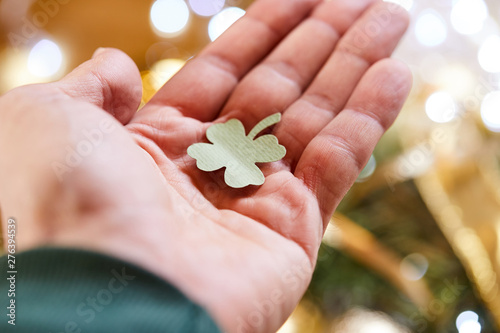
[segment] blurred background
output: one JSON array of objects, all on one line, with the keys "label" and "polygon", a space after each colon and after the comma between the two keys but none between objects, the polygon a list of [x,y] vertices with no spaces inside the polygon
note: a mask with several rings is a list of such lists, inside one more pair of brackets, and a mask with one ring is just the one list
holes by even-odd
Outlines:
[{"label": "blurred background", "polygon": [[[377,333],[418,332],[455,332],[464,333],[499,332],[500,322],[500,51],[500,1],[493,0],[391,0],[404,6],[412,16],[411,27],[394,56],[409,64],[414,74],[414,86],[410,97],[395,125],[383,139],[360,177],[343,202],[326,233],[312,282],[303,300],[280,333],[311,332],[348,332]],[[114,47],[122,49],[134,59],[142,73],[145,102],[192,57],[243,15],[251,0],[0,0],[0,94],[19,85],[56,80],[92,55],[97,47]]]}]

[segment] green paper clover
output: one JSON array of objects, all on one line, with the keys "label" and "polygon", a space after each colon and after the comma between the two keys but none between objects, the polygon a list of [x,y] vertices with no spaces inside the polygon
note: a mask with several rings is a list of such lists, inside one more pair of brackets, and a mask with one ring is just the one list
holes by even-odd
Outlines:
[{"label": "green paper clover", "polygon": [[227,185],[234,188],[241,188],[251,185],[262,185],[265,180],[264,174],[255,163],[264,163],[277,161],[282,159],[286,153],[285,147],[279,144],[277,138],[273,135],[264,135],[254,140],[255,137],[263,130],[279,122],[281,118],[281,114],[277,113],[259,122],[250,132],[246,137],[243,124],[238,119],[232,119],[222,124],[216,124],[208,128],[206,135],[208,139],[212,144],[202,143],[193,144],[188,149],[188,155],[197,160],[197,167],[202,170],[208,172],[217,170],[226,167],[224,179]]}]

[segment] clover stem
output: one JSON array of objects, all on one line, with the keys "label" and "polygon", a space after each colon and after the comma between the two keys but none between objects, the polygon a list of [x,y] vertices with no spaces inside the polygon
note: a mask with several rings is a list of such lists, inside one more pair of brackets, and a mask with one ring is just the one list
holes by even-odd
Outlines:
[{"label": "clover stem", "polygon": [[247,137],[252,140],[262,131],[267,128],[278,123],[281,119],[281,115],[280,113],[276,113],[259,122],[250,132]]}]

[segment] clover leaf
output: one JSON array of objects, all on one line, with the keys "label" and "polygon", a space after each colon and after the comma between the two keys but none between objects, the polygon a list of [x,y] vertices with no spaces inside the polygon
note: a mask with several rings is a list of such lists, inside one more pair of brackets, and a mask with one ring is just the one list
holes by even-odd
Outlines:
[{"label": "clover leaf", "polygon": [[281,114],[277,113],[266,118],[257,124],[246,137],[243,124],[238,119],[232,119],[222,124],[216,124],[208,128],[206,135],[208,139],[212,144],[202,143],[193,144],[188,149],[188,155],[197,160],[197,167],[205,172],[214,171],[226,167],[224,179],[227,185],[234,188],[241,188],[251,185],[262,185],[265,180],[264,174],[255,163],[264,163],[277,161],[283,158],[286,153],[285,147],[279,144],[277,138],[273,135],[264,135],[256,139],[254,138],[265,129],[279,122],[281,118]]}]

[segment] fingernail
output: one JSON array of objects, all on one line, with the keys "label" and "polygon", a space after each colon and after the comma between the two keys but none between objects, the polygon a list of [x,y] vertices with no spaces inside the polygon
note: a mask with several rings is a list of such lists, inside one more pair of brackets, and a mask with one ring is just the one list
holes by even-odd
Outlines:
[{"label": "fingernail", "polygon": [[103,48],[101,47],[97,49],[96,50],[92,56],[92,58],[94,58],[105,52],[106,52],[106,48]]}]

